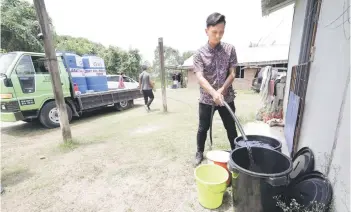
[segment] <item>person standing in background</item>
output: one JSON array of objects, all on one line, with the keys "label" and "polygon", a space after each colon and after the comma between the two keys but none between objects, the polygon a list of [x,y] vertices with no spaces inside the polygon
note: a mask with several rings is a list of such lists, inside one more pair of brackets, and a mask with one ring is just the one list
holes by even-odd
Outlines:
[{"label": "person standing in background", "polygon": [[151,104],[154,99],[153,88],[153,83],[151,82],[150,75],[147,71],[147,66],[143,65],[142,68],[143,71],[142,72],[139,76],[139,85],[140,91],[143,95],[145,104],[145,108],[148,112],[151,110],[150,107]]},{"label": "person standing in background", "polygon": [[124,78],[124,73],[122,72],[120,77],[119,80],[118,88],[120,89],[124,89],[125,88],[124,81],[123,76]]},{"label": "person standing in background", "polygon": [[183,88],[183,78],[182,73],[179,73],[180,84],[180,88]]},{"label": "person standing in background", "polygon": [[181,80],[180,76],[181,78],[179,71],[176,75],[177,87],[178,88],[180,88],[180,83]]},{"label": "person standing in background", "polygon": [[177,78],[175,72],[172,77],[172,84],[173,82],[172,88],[175,89],[177,88]]}]

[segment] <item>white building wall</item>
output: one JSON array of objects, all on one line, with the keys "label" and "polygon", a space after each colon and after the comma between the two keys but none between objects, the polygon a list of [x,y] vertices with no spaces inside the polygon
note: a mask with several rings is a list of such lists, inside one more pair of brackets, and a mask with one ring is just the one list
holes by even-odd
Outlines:
[{"label": "white building wall", "polygon": [[[323,155],[330,152],[332,148],[337,124],[340,111],[340,107],[343,97],[343,93],[350,66],[350,41],[345,37],[343,27],[333,28],[338,24],[342,23],[342,19],[338,21],[330,27],[324,27],[338,17],[343,13],[345,0],[323,0],[319,20],[317,33],[315,43],[316,50],[314,60],[311,64],[311,68],[310,73],[306,97],[299,144],[300,147],[307,146],[313,146],[314,150],[317,155]],[[345,23],[345,33],[350,36],[350,25]],[[325,164],[322,160],[317,160],[317,165]]]},{"label": "white building wall", "polygon": [[[342,17],[329,26],[326,26],[339,17],[350,4],[347,0],[323,0],[321,8],[315,44],[315,56],[311,66],[304,111],[299,141],[299,148],[306,146],[310,147],[314,151],[316,158],[316,169],[320,171],[325,172],[331,159],[329,179],[334,182],[334,188],[335,208],[337,212],[345,212],[350,210],[345,206],[350,204],[350,113],[349,92],[345,95],[344,91],[347,86],[347,78],[349,78],[350,66],[350,33],[349,13],[345,12],[344,21]],[[289,76],[291,73],[291,67],[297,64],[302,33],[303,21],[305,16],[306,0],[297,0],[293,26],[289,57]],[[334,143],[335,150],[333,159],[331,157]],[[346,99],[344,108],[341,107],[342,103]],[[336,182],[334,179],[336,175],[338,176]]]},{"label": "white building wall", "polygon": [[350,207],[350,86],[348,85],[346,89],[347,92],[345,96],[345,104],[342,112],[340,117],[339,126],[339,131],[337,131],[335,136],[336,144],[335,149],[331,163],[330,170],[328,178],[329,178],[333,185],[334,191],[334,204],[336,212],[349,212],[351,208]]}]

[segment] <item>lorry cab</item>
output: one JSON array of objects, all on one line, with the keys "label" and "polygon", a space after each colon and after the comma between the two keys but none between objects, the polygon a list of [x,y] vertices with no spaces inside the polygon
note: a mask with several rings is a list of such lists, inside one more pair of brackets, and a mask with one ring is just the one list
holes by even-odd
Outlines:
[{"label": "lorry cab", "polygon": [[[49,64],[44,53],[20,52],[13,52],[0,55],[0,83],[1,121],[6,122],[24,121],[29,122],[35,119],[39,120],[41,124],[47,128],[54,128],[60,126],[59,112],[56,106],[49,68]],[[69,70],[64,66],[70,61],[65,58],[64,54],[57,53],[57,62],[59,69],[63,94],[66,105],[68,120],[71,121],[73,116],[79,117],[82,113],[87,112],[101,108],[112,106],[119,110],[124,110],[133,107],[133,100],[143,96],[138,89],[117,89],[106,91],[95,91],[83,94],[76,94],[74,91],[74,84]]]},{"label": "lorry cab", "polygon": [[[21,120],[25,121],[29,121],[34,118],[37,118],[41,107],[48,101],[53,101],[54,97],[48,65],[45,54],[41,53],[23,52],[11,52],[0,56],[0,83],[1,89],[0,93],[1,101],[1,120],[3,121],[12,122]],[[61,57],[57,57],[64,97],[70,96],[70,85],[69,76],[64,67]]]}]

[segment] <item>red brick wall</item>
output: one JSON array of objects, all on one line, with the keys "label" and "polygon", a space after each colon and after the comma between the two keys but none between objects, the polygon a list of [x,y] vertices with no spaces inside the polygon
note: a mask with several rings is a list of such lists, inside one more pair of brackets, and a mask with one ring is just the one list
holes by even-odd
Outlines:
[{"label": "red brick wall", "polygon": [[188,76],[187,88],[199,88],[199,85],[195,75],[192,69],[188,71],[188,73],[187,78]]},{"label": "red brick wall", "polygon": [[[244,90],[251,89],[252,81],[253,80],[256,73],[257,69],[245,69],[244,78],[236,78],[233,83],[234,89],[240,90]],[[187,87],[190,88],[199,88],[199,86],[195,75],[193,71],[194,70],[189,70],[188,73],[187,77],[188,77]]]},{"label": "red brick wall", "polygon": [[246,90],[251,89],[252,81],[253,80],[256,73],[257,69],[245,69],[244,76],[244,78],[236,78],[233,83],[234,89],[239,90]]}]

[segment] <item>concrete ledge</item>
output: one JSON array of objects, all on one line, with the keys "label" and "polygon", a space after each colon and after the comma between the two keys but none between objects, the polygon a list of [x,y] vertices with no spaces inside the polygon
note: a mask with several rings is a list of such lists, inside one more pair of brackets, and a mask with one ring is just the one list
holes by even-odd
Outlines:
[{"label": "concrete ledge", "polygon": [[284,128],[282,127],[271,127],[267,124],[263,122],[257,122],[252,122],[248,123],[243,126],[244,130],[247,135],[262,135],[275,138],[276,139],[282,142],[282,152],[286,155],[290,157],[284,135]]}]

